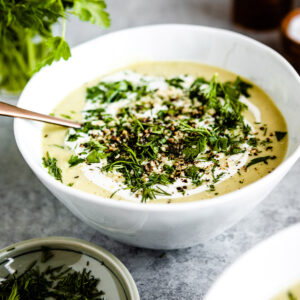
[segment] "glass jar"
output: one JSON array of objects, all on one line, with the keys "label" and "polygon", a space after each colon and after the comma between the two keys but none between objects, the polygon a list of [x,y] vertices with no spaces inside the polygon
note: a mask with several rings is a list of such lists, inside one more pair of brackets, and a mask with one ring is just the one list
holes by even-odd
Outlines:
[{"label": "glass jar", "polygon": [[291,9],[293,4],[293,0],[233,0],[233,21],[237,24],[251,29],[260,30],[264,30],[271,29],[275,28],[279,26],[282,19]]}]

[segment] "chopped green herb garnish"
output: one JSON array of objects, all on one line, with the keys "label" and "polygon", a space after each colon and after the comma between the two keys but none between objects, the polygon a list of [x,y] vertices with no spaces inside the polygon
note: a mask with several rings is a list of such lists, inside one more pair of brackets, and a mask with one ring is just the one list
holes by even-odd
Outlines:
[{"label": "chopped green herb garnish", "polygon": [[56,180],[58,180],[62,182],[62,171],[57,165],[57,159],[55,158],[51,158],[48,152],[46,153],[46,157],[43,157],[43,164],[45,168],[48,168],[48,173],[53,176]]},{"label": "chopped green herb garnish", "polygon": [[101,158],[102,158],[102,153],[100,153],[95,150],[93,150],[93,151],[89,153],[89,154],[86,158],[87,162],[90,163],[99,163]]},{"label": "chopped green herb garnish", "polygon": [[266,136],[267,132],[267,126],[266,128],[265,126],[263,135]]},{"label": "chopped green herb garnish", "polygon": [[248,145],[255,147],[256,147],[258,143],[258,139],[253,137],[254,138],[251,138],[247,141]]},{"label": "chopped green herb garnish", "polygon": [[64,146],[55,144],[52,145],[56,147],[58,147],[56,148],[64,149]]},{"label": "chopped green herb garnish", "polygon": [[286,136],[287,132],[285,132],[275,131],[275,134],[277,141],[280,141]]},{"label": "chopped green herb garnish", "polygon": [[215,192],[215,185],[211,184],[210,186],[209,184],[209,191],[213,192],[214,190]]},{"label": "chopped green herb garnish", "polygon": [[85,161],[86,160],[78,157],[79,156],[73,155],[72,155],[68,161],[70,167],[72,167],[77,165]]},{"label": "chopped green herb garnish", "polygon": [[268,164],[268,160],[272,160],[276,159],[276,156],[265,156],[263,157],[258,157],[253,159],[247,164],[246,169],[253,165],[255,165],[255,164],[263,162],[264,164]]},{"label": "chopped green herb garnish", "polygon": [[42,251],[41,260],[42,263],[45,263],[51,259],[54,255],[50,248],[46,247],[42,247]]},{"label": "chopped green herb garnish", "polygon": [[173,86],[180,89],[183,89],[183,85],[182,85],[184,82],[184,80],[180,78],[176,77],[175,78],[167,79],[166,80],[167,83],[171,86]]},{"label": "chopped green herb garnish", "polygon": [[71,119],[71,117],[70,116],[65,114],[61,114],[62,117],[67,119]]},{"label": "chopped green herb garnish", "polygon": [[77,140],[80,136],[79,134],[71,134],[70,136],[69,134],[67,141],[68,141],[72,142]]}]

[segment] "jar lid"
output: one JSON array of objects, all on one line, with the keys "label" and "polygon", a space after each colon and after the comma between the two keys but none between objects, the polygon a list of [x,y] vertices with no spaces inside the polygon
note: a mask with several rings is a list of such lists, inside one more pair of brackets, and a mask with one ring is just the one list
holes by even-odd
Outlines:
[{"label": "jar lid", "polygon": [[85,268],[87,272],[90,271],[93,276],[100,279],[97,285],[97,289],[104,292],[104,299],[125,300],[140,300],[138,291],[134,281],[130,273],[120,260],[106,250],[91,243],[85,241],[67,237],[47,237],[28,240],[10,246],[4,249],[0,250],[0,282],[4,282],[9,274],[15,273],[17,276],[23,273],[31,263],[36,262],[34,267],[38,266],[41,273],[49,267],[54,268],[59,266],[72,267],[73,271],[82,272]]},{"label": "jar lid", "polygon": [[283,48],[287,57],[296,68],[300,69],[300,9],[294,9],[288,14],[286,16],[283,20],[281,24],[281,31]]}]

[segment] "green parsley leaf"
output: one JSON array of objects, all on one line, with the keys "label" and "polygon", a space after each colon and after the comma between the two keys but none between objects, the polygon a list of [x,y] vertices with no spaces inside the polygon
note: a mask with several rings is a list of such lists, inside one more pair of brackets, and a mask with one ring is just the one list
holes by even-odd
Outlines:
[{"label": "green parsley leaf", "polygon": [[107,28],[110,26],[110,20],[109,15],[106,11],[106,3],[102,0],[75,0],[74,5],[73,14],[77,15],[83,21],[88,21],[93,24],[97,24],[97,25],[102,27]]},{"label": "green parsley leaf", "polygon": [[103,158],[103,153],[99,152],[95,150],[93,150],[93,151],[89,153],[89,154],[86,158],[87,162],[90,163],[99,163],[101,158]]},{"label": "green parsley leaf", "polygon": [[164,165],[164,171],[167,173],[165,174],[171,175],[175,170],[174,166]]},{"label": "green parsley leaf", "polygon": [[202,184],[201,178],[204,174],[203,170],[200,169],[195,166],[191,166],[193,167],[190,167],[185,170],[185,174],[187,177],[188,178],[192,179],[192,183],[198,186]]},{"label": "green parsley leaf", "polygon": [[46,48],[51,49],[47,56],[41,61],[37,64],[35,69],[31,72],[33,73],[37,72],[42,68],[47,65],[51,65],[54,61],[58,61],[62,58],[67,61],[70,56],[71,58],[71,52],[68,43],[61,37],[52,37],[54,38],[49,38],[46,42]]},{"label": "green parsley leaf", "polygon": [[75,166],[85,161],[83,158],[79,158],[79,157],[75,155],[71,155],[70,159],[68,161],[70,167],[71,167]]},{"label": "green parsley leaf", "polygon": [[[34,72],[38,71],[43,67],[61,59],[67,60],[71,55],[69,47],[65,39],[65,21],[68,15],[73,14],[77,16],[84,21],[88,21],[106,28],[110,25],[109,15],[106,11],[106,3],[102,0],[45,0],[41,1],[25,0],[20,1],[0,0],[0,87],[11,92],[17,92],[21,91]],[[52,29],[53,25],[59,22],[62,18],[62,32],[61,36],[54,36]]]},{"label": "green parsley leaf", "polygon": [[183,89],[183,87],[182,83],[184,83],[184,80],[178,77],[174,77],[174,78],[164,80],[171,86],[173,86],[180,89]]},{"label": "green parsley leaf", "polygon": [[207,142],[207,138],[204,136],[200,136],[195,140],[191,141],[191,139],[187,139],[187,142],[184,147],[183,152],[184,155],[186,160],[190,160],[194,159],[201,153],[205,150]]}]

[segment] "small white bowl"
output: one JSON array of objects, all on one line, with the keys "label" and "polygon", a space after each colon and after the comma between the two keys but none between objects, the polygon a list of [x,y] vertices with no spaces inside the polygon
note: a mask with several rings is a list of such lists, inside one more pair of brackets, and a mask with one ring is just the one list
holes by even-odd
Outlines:
[{"label": "small white bowl", "polygon": [[286,229],[276,234],[270,238],[264,241],[246,253],[224,272],[221,276],[208,292],[204,300],[230,299],[231,300],[269,300],[288,289],[295,284],[300,283],[300,261],[299,257],[300,249],[300,223]]},{"label": "small white bowl", "polygon": [[300,124],[299,120],[300,102],[300,80],[298,74],[284,58],[267,46],[239,34],[219,29],[187,25],[156,25],[124,30],[103,36],[72,49],[72,58],[66,62],[61,61],[43,69],[31,79],[21,95],[18,106],[48,114],[70,92],[84,83],[108,72],[138,61],[193,61],[217,66],[236,73],[250,80],[265,90],[281,110],[288,123],[289,145],[285,160],[275,171],[245,188],[213,199],[179,204],[149,204],[133,203],[103,198],[74,189],[62,184],[51,177],[43,167],[41,160],[41,131],[43,124],[20,120],[15,120],[15,136],[17,144],[25,160],[46,187],[79,218],[105,234],[118,240],[137,246],[159,249],[171,249],[188,247],[197,244],[217,235],[236,223],[254,208],[279,182],[300,156]]},{"label": "small white bowl", "polygon": [[[26,270],[31,263],[36,262],[36,265],[42,272],[51,266],[51,268],[61,266],[71,267],[73,270],[81,272],[84,269],[91,272],[94,277],[100,279],[96,289],[105,291],[105,299],[124,300],[140,300],[138,291],[132,276],[122,262],[106,250],[91,243],[82,240],[66,237],[48,237],[44,238],[39,238],[23,241],[0,250],[0,279],[5,278],[10,274],[15,274],[19,276]],[[46,248],[51,254],[45,262],[42,258]]]}]

